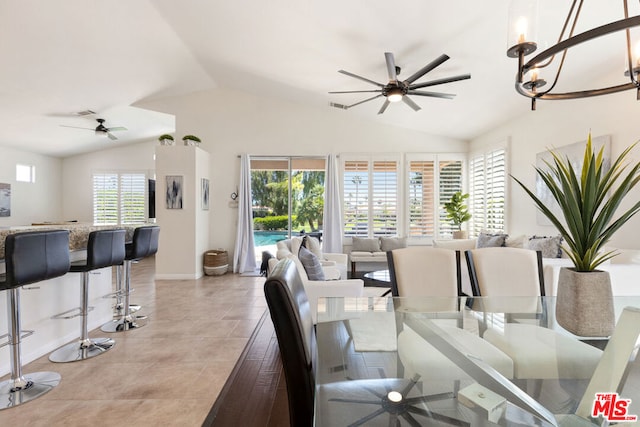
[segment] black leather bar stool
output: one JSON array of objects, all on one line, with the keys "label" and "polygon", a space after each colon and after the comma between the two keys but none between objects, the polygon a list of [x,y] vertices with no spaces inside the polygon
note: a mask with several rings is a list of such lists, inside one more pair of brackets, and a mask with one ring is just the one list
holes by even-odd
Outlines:
[{"label": "black leather bar stool", "polygon": [[131,289],[130,282],[132,262],[148,257],[156,253],[158,249],[159,236],[160,230],[160,226],[143,226],[135,229],[132,241],[126,245],[126,255],[123,264],[123,273],[119,275],[124,279],[124,286],[120,286],[124,298],[123,305],[124,314],[122,318],[113,320],[103,325],[100,329],[105,332],[118,332],[138,328],[145,325],[135,321],[139,319],[134,317],[131,313],[130,297]]},{"label": "black leather bar stool", "polygon": [[[65,230],[49,230],[47,231],[25,232],[8,235],[5,240],[5,261],[6,275],[0,277],[0,290],[7,290],[8,340],[6,344],[10,349],[11,379],[0,382],[0,410],[20,405],[43,395],[58,385],[61,379],[60,375],[54,372],[39,372],[22,375],[21,344],[22,336],[20,314],[20,286],[46,280],[64,275],[69,271],[69,232]],[[26,337],[33,331],[25,332]]]},{"label": "black leather bar stool", "polygon": [[71,263],[70,272],[82,273],[81,288],[80,316],[82,320],[81,325],[81,336],[79,341],[73,342],[61,347],[50,354],[49,359],[53,362],[70,362],[83,360],[100,355],[112,348],[115,343],[113,339],[105,338],[89,339],[88,332],[89,273],[94,270],[121,264],[125,256],[125,229],[107,230],[94,231],[89,234],[87,249],[87,259]]}]

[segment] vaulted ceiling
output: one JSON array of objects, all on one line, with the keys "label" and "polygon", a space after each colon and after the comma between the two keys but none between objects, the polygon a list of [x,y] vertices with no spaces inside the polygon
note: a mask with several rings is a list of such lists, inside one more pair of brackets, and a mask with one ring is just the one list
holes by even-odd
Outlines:
[{"label": "vaulted ceiling", "polygon": [[[153,0],[101,1],[97,0],[31,1],[2,0],[0,10],[0,145],[60,156],[143,140],[175,129],[173,116],[135,107],[140,102],[226,86],[262,96],[279,97],[316,108],[331,108],[329,102],[348,104],[367,98],[369,94],[327,94],[333,90],[368,90],[376,87],[337,72],[340,68],[382,83],[388,81],[383,52],[392,52],[404,78],[444,53],[451,58],[419,81],[423,81],[470,73],[471,79],[428,88],[458,95],[452,100],[414,96],[413,100],[423,108],[416,113],[403,103],[392,104],[382,116],[376,114],[382,103],[381,98],[338,113],[353,116],[360,124],[372,121],[468,140],[516,116],[529,113],[529,101],[514,92],[515,60],[506,57],[508,2],[409,0],[394,3],[380,0],[269,1]],[[565,66],[570,85],[620,79],[624,65],[621,33],[571,51]],[[548,46],[554,42],[570,5],[570,0],[540,0],[539,39]],[[623,17],[619,2],[586,0],[577,32]],[[115,132],[118,142],[93,133],[96,118],[106,118],[106,126],[124,126],[128,131]],[[97,115],[80,116],[75,113],[89,109]]]}]

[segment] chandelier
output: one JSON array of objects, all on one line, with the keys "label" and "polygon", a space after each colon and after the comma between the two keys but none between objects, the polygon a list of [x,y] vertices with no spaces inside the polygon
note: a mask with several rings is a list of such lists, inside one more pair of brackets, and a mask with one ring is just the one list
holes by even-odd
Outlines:
[{"label": "chandelier", "polygon": [[[583,98],[614,93],[632,89],[637,90],[636,98],[640,101],[640,84],[637,79],[640,68],[640,41],[636,52],[632,52],[630,28],[640,26],[640,15],[629,17],[628,0],[623,0],[624,18],[589,30],[576,35],[574,33],[582,8],[584,0],[573,0],[572,4],[559,36],[556,44],[544,50],[525,62],[525,56],[535,52],[538,46],[534,34],[537,15],[537,0],[512,0],[509,17],[509,43],[517,43],[507,49],[507,56],[519,59],[515,85],[516,91],[522,95],[531,99],[531,109],[535,111],[537,99],[552,100]],[[624,75],[626,82],[613,86],[558,93],[553,92],[562,72],[568,50],[587,41],[623,30],[626,32],[626,55]],[[551,64],[556,67],[555,76],[550,84],[540,77],[540,71]]]}]

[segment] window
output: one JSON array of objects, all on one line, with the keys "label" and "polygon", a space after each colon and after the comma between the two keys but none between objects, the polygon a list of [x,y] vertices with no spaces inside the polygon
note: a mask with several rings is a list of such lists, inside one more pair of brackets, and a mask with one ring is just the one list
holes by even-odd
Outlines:
[{"label": "window", "polygon": [[16,181],[21,182],[35,183],[35,166],[29,165],[16,164]]},{"label": "window", "polygon": [[93,175],[93,202],[94,224],[108,225],[129,224],[140,224],[146,222],[146,199],[146,175],[142,173],[98,173]]},{"label": "window", "polygon": [[446,217],[446,212],[443,206],[445,202],[449,201],[454,193],[458,191],[463,191],[463,170],[464,162],[462,158],[456,155],[429,155],[407,154],[407,166],[408,174],[407,185],[408,237],[418,239],[451,236],[453,229]]},{"label": "window", "polygon": [[471,157],[469,170],[470,194],[470,210],[472,215],[470,235],[476,236],[482,231],[505,231],[505,205],[506,183],[506,148],[498,148]]},{"label": "window", "polygon": [[357,159],[345,159],[343,163],[343,212],[345,237],[353,237],[391,236],[398,234],[398,161],[394,159],[374,159],[365,157]]}]

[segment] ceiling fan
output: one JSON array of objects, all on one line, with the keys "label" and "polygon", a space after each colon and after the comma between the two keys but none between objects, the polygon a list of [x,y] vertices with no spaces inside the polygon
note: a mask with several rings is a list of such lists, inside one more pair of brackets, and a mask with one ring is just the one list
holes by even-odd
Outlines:
[{"label": "ceiling fan", "polygon": [[419,83],[414,82],[449,59],[448,55],[444,54],[425,66],[403,81],[398,79],[401,68],[395,65],[393,53],[385,52],[385,58],[389,81],[386,85],[340,69],[338,72],[372,84],[379,87],[379,89],[373,90],[341,91],[333,91],[328,93],[333,94],[356,93],[378,93],[377,95],[350,105],[339,104],[331,102],[330,105],[337,108],[347,109],[378,98],[383,96],[387,98],[377,114],[382,114],[392,102],[402,101],[416,111],[422,109],[407,95],[413,95],[429,97],[452,99],[455,95],[446,93],[423,91],[417,90],[422,88],[463,80],[470,79],[472,75],[466,74]]},{"label": "ceiling fan", "polygon": [[96,135],[106,135],[109,139],[113,140],[117,140],[118,138],[110,132],[117,131],[125,131],[128,129],[120,126],[118,127],[108,127],[104,126],[105,119],[99,118],[95,120],[99,123],[95,128],[88,128],[72,126],[64,125],[59,126],[80,129],[90,130],[94,131]]}]

